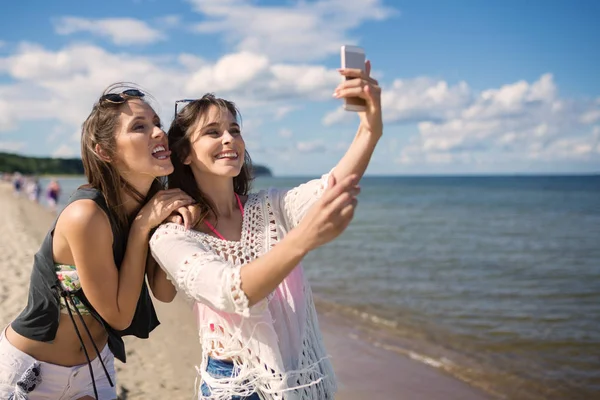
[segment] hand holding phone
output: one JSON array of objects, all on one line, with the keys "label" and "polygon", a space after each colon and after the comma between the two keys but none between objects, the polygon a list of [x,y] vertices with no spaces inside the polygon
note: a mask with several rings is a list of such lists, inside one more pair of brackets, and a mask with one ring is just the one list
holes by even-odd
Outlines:
[{"label": "hand holding phone", "polygon": [[[365,72],[365,64],[366,58],[364,49],[360,47],[356,46],[345,45],[341,47],[341,68],[346,68],[359,69]],[[344,98],[344,109],[348,111],[366,111],[366,101],[359,97]]]}]

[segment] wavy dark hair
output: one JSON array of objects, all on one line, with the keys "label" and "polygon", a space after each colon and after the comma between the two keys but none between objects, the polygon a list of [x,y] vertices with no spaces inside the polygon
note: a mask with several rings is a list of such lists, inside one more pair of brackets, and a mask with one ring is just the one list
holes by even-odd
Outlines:
[{"label": "wavy dark hair", "polygon": [[[207,115],[212,106],[218,107],[221,111],[230,113],[239,124],[241,115],[233,102],[219,98],[210,92],[199,99],[189,102],[175,117],[168,131],[169,148],[172,152],[171,159],[175,171],[168,178],[168,188],[180,188],[196,200],[201,208],[200,223],[210,214],[217,218],[214,205],[202,191],[197,184],[190,166],[183,163],[189,155],[192,147],[191,138],[203,117]],[[252,177],[252,162],[249,154],[245,150],[245,160],[239,175],[233,178],[233,191],[239,195],[247,195],[251,188]]]},{"label": "wavy dark hair", "polygon": [[[86,186],[98,189],[103,195],[110,210],[114,212],[119,229],[126,230],[130,224],[130,217],[136,215],[137,211],[129,216],[125,209],[123,193],[127,193],[139,203],[138,211],[146,202],[165,186],[165,181],[157,178],[146,195],[142,194],[123,178],[112,161],[116,154],[116,133],[120,125],[120,117],[123,105],[131,99],[139,99],[152,106],[146,99],[151,96],[133,83],[119,82],[108,86],[94,105],[90,114],[82,125],[81,144],[81,155],[85,174],[88,182]],[[103,96],[110,93],[120,93],[129,89],[136,89],[142,91],[145,96],[141,98],[137,97],[126,98],[124,103],[112,103],[108,101],[103,101]],[[96,151],[97,145],[101,148],[109,161],[102,158]]]}]

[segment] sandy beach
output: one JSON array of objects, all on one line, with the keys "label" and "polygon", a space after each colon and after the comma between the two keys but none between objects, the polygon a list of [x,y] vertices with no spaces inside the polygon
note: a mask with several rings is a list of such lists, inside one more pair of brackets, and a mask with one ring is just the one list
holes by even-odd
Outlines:
[{"label": "sandy beach", "polygon": [[[463,400],[489,399],[488,395],[436,369],[362,340],[349,332],[343,320],[331,315],[321,314],[320,321],[327,348],[332,358],[339,384],[337,399],[403,399],[443,400],[459,399]],[[195,364],[199,361],[200,351],[194,321],[186,304],[177,297],[174,302],[169,304],[155,302],[161,323],[148,340],[126,338],[128,362],[123,364],[116,360],[119,394],[121,399],[194,399]],[[18,314],[25,305],[32,259],[53,220],[53,215],[40,206],[25,199],[13,196],[11,185],[1,183],[0,188],[0,220],[4,222],[0,235],[0,269],[4,278],[0,282],[0,324],[3,328]]]}]

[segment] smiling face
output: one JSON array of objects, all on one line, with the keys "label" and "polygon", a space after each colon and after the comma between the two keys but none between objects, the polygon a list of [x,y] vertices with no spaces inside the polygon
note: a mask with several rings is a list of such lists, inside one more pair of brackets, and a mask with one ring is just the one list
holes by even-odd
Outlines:
[{"label": "smiling face", "polygon": [[115,148],[114,161],[119,173],[129,181],[140,180],[142,184],[146,181],[170,174],[173,170],[166,134],[161,127],[160,119],[147,103],[139,99],[132,99],[121,105],[120,109],[119,124],[115,133]]},{"label": "smiling face", "polygon": [[196,125],[193,133],[190,137],[191,147],[189,155],[185,159],[184,163],[190,166],[195,173],[206,174],[232,178],[238,176],[244,164],[245,144],[241,134],[240,127],[235,117],[229,110],[221,108],[215,105],[211,105],[207,112],[201,117]]}]

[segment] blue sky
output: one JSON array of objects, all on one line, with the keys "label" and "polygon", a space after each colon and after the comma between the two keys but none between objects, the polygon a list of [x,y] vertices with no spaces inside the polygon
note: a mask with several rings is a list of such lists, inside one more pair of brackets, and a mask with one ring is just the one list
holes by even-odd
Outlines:
[{"label": "blue sky", "polygon": [[600,25],[600,2],[532,1],[527,2],[344,0],[265,1],[235,0],[113,0],[98,2],[68,0],[53,1],[6,2],[0,18],[0,150],[35,155],[71,157],[79,153],[79,128],[103,88],[115,81],[136,81],[155,96],[157,110],[168,127],[174,100],[213,92],[238,104],[243,116],[243,132],[253,161],[270,166],[276,175],[315,175],[326,171],[336,163],[353,138],[357,123],[356,115],[340,110],[340,102],[330,97],[338,82],[339,48],[343,43],[364,46],[383,89],[384,134],[367,173],[375,175],[417,174],[600,173]]}]

